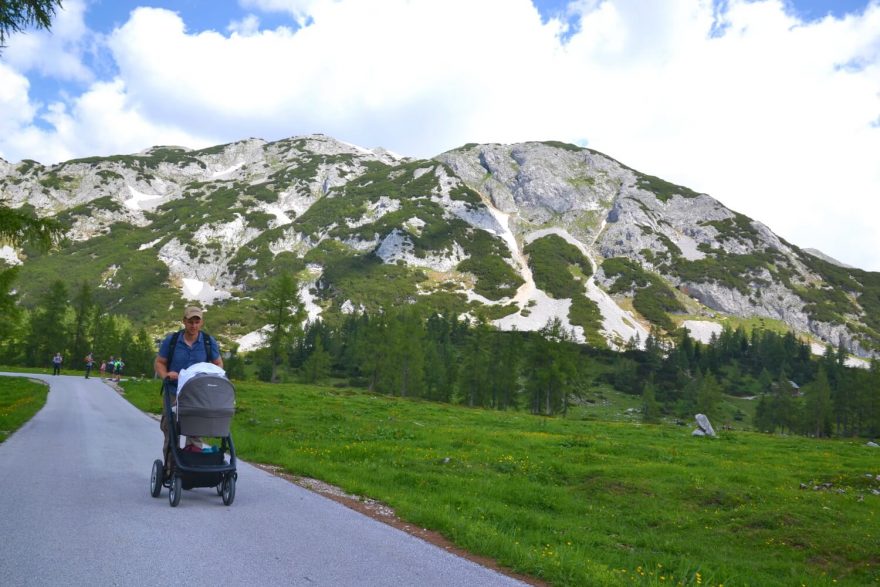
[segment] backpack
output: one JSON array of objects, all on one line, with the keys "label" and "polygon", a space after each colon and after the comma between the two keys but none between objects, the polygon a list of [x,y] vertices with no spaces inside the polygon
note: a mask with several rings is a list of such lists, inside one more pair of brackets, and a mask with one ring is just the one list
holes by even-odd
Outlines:
[{"label": "backpack", "polygon": [[[173,357],[179,337],[184,331],[183,329],[173,333],[170,343],[169,355],[167,361],[168,369],[171,366]],[[216,346],[216,344],[213,339],[209,334],[202,332],[206,356],[206,361],[210,361],[211,352],[210,351],[212,343]]]}]

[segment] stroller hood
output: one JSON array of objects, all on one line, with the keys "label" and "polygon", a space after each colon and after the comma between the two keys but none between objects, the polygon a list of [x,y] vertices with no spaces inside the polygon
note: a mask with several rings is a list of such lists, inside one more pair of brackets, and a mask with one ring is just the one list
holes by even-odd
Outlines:
[{"label": "stroller hood", "polygon": [[178,392],[177,403],[177,413],[181,434],[192,436],[228,436],[231,419],[234,413],[234,405],[235,395],[234,388],[230,381],[224,377],[215,374],[199,373],[191,377]]}]

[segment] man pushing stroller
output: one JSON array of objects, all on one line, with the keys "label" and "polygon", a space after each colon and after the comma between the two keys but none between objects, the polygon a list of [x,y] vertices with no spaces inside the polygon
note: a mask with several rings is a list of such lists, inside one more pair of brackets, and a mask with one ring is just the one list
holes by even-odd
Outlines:
[{"label": "man pushing stroller", "polygon": [[[176,386],[181,371],[197,363],[207,362],[222,368],[223,364],[218,343],[213,337],[203,332],[203,310],[195,305],[185,308],[183,316],[183,329],[167,335],[160,346],[154,365],[156,374],[170,385]],[[166,475],[170,475],[171,460],[169,453],[170,443],[168,421],[169,416],[163,406],[163,410],[160,426],[164,434],[163,452],[165,459]]]}]

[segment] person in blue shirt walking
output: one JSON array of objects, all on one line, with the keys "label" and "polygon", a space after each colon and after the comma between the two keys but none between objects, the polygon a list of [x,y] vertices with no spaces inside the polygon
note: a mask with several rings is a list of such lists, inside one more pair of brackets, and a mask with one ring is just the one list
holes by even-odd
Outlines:
[{"label": "person in blue shirt walking", "polygon": [[[176,386],[180,371],[200,362],[208,362],[223,368],[223,363],[218,343],[214,338],[201,331],[204,325],[202,308],[194,306],[190,306],[185,309],[183,317],[183,330],[166,335],[160,347],[153,366],[158,377]],[[165,413],[163,401],[163,412],[160,425],[165,437],[163,448],[166,467],[166,475],[170,475],[169,469],[171,462],[169,453],[170,441],[167,420],[169,415]]]}]

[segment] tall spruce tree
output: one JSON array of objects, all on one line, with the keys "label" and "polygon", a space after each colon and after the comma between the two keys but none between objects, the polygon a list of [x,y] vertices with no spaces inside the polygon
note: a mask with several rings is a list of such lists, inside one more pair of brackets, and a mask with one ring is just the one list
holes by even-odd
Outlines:
[{"label": "tall spruce tree", "polygon": [[391,327],[389,333],[391,345],[390,372],[396,370],[394,387],[400,396],[420,396],[423,392],[425,372],[425,366],[424,362],[425,354],[426,334],[424,325],[417,311],[413,307],[408,307],[396,312],[390,321]]},{"label": "tall spruce tree", "polygon": [[18,267],[13,267],[5,270],[0,270],[0,348],[0,353],[5,354],[11,340],[12,335],[18,323],[21,313],[17,305],[18,296],[14,290],[13,285],[18,273]]},{"label": "tall spruce tree", "polygon": [[653,380],[649,379],[644,385],[642,393],[642,421],[646,423],[656,423],[660,421],[660,417],[661,411],[660,406],[656,399]]},{"label": "tall spruce tree", "polygon": [[461,401],[471,407],[483,406],[487,405],[488,371],[488,355],[486,342],[489,336],[489,327],[481,323],[472,328],[469,337],[466,341],[461,356],[461,362],[458,377],[458,393]]},{"label": "tall spruce tree", "polygon": [[711,371],[705,375],[700,383],[697,391],[696,406],[697,411],[706,415],[711,418],[718,415],[718,406],[722,398],[721,389],[719,383]]},{"label": "tall spruce tree", "polygon": [[320,334],[315,337],[311,351],[305,360],[302,365],[302,377],[304,382],[311,383],[316,383],[325,379],[330,375],[331,357],[329,352],[324,349],[323,340]]},{"label": "tall spruce tree", "polygon": [[83,280],[74,295],[73,304],[74,317],[72,328],[72,352],[74,360],[79,361],[92,351],[91,329],[94,323],[95,306],[90,285]]},{"label": "tall spruce tree", "polygon": [[824,369],[820,367],[816,380],[804,386],[805,406],[804,422],[807,432],[817,437],[830,436],[832,429],[832,407],[830,386]]},{"label": "tall spruce tree", "polygon": [[51,284],[49,288],[40,299],[31,317],[30,332],[26,345],[27,365],[32,366],[48,366],[53,355],[57,352],[61,352],[64,357],[64,368],[70,368],[71,362],[68,352],[69,342],[67,320],[66,316],[69,306],[68,291],[63,281],[57,280]]},{"label": "tall spruce tree", "polygon": [[283,358],[291,349],[296,339],[302,332],[302,323],[306,315],[303,303],[300,298],[296,279],[289,273],[283,273],[271,281],[258,302],[258,310],[261,317],[269,327],[267,351],[267,358],[270,363],[270,382],[278,382],[278,367],[281,363]]}]

